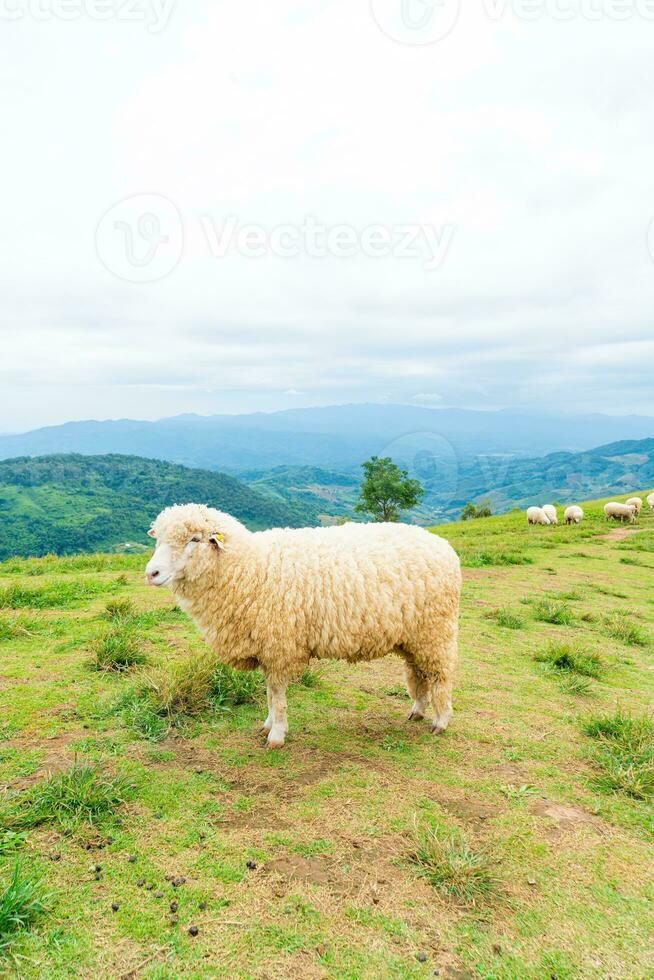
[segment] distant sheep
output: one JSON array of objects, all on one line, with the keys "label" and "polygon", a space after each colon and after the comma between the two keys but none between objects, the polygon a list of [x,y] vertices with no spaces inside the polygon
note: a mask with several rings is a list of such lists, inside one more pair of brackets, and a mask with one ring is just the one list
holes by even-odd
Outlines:
[{"label": "distant sheep", "polygon": [[643,500],[639,497],[633,497],[626,501],[627,506],[634,506],[636,510],[636,514],[639,516],[643,505]]},{"label": "distant sheep", "polygon": [[650,494],[646,497],[650,510],[654,510],[654,492]]},{"label": "distant sheep", "polygon": [[545,514],[548,518],[550,524],[554,525],[558,525],[558,516],[556,508],[554,505],[544,505],[542,509]]},{"label": "distant sheep", "polygon": [[616,502],[609,502],[604,506],[604,510],[607,520],[613,519],[622,522],[628,521],[630,523],[635,523],[637,514],[636,509],[633,505],[629,505]]},{"label": "distant sheep", "polygon": [[343,660],[349,662],[370,661],[394,652],[405,660],[407,685],[413,701],[410,719],[423,718],[431,703],[432,731],[438,735],[446,729],[452,713],[452,690],[456,660],[461,575],[459,559],[447,541],[414,525],[349,523],[344,526],[251,532],[232,516],[202,505],[189,504],[167,508],[156,518],[150,533],[158,543],[145,572],[150,585],[168,585],[181,608],[192,618],[206,641],[226,664],[238,669],[262,669],[267,680],[268,716],[263,726],[270,749],[282,746],[288,729],[286,695],[288,683],[299,678],[312,658]]},{"label": "distant sheep", "polygon": [[527,513],[528,523],[531,525],[550,525],[550,520],[543,508],[533,506],[527,509]]},{"label": "distant sheep", "polygon": [[576,505],[567,507],[564,513],[564,519],[566,524],[580,524],[584,517],[584,512],[582,508]]}]

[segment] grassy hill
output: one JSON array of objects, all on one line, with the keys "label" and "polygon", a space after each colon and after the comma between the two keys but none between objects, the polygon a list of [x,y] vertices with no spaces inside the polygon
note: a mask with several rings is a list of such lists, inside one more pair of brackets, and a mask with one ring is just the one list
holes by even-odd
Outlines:
[{"label": "grassy hill", "polygon": [[7,561],[0,570],[0,973],[32,980],[72,976],[348,978],[496,978],[500,980],[649,977],[654,914],[652,877],[654,736],[650,712],[654,690],[654,514],[642,514],[637,528],[608,528],[597,500],[580,527],[528,527],[522,514],[436,528],[460,551],[465,572],[455,716],[446,735],[434,740],[425,724],[409,724],[401,661],[391,658],[366,665],[316,664],[289,693],[291,733],[285,750],[267,754],[256,730],[265,714],[265,695],[258,675],[232,675],[216,666],[168,593],[143,587],[143,556],[99,555]]},{"label": "grassy hill", "polygon": [[468,499],[478,501],[485,497],[490,499],[495,511],[501,512],[513,506],[525,507],[537,500],[544,502],[555,499],[565,503],[623,493],[630,494],[633,488],[654,486],[654,439],[627,440],[600,446],[582,453],[554,453],[541,458],[478,460],[462,468],[458,497],[452,509],[456,511],[468,492]]},{"label": "grassy hill", "polygon": [[127,456],[85,456],[64,455],[35,458],[24,458],[0,462],[0,561],[12,555],[33,556],[124,549],[124,545],[150,547],[146,533],[151,521],[163,507],[176,503],[201,501],[232,513],[254,530],[278,525],[299,526],[311,521],[312,515],[297,505],[264,495],[229,476],[211,471],[195,470],[169,463]]}]

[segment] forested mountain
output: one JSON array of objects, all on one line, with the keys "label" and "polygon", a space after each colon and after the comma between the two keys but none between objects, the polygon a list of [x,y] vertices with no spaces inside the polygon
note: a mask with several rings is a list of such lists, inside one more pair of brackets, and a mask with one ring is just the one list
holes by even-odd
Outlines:
[{"label": "forested mountain", "polygon": [[451,492],[445,489],[447,481],[435,478],[426,482],[425,504],[440,509],[442,516],[453,518],[460,514],[462,506],[469,500],[479,502],[485,498],[490,499],[494,513],[501,513],[516,506],[521,507],[556,500],[566,503],[587,499],[654,489],[654,439],[617,441],[582,453],[553,453],[541,458],[529,459],[481,457],[459,467],[454,481],[456,489]]},{"label": "forested mountain", "polygon": [[[150,545],[146,532],[152,519],[164,506],[192,501],[203,502],[234,514],[251,528],[313,525],[345,516],[352,517],[361,477],[360,470],[346,473],[308,466],[249,471],[239,481],[225,474],[132,456],[59,455],[44,457],[26,457],[0,462],[0,560],[15,555],[45,555],[145,547]],[[425,489],[424,499],[407,518],[426,525],[458,517],[467,501],[490,499],[494,513],[558,499],[562,503],[654,488],[654,439],[615,442],[583,453],[555,453],[539,458],[522,459],[490,454],[463,461],[424,452],[397,453],[395,460],[420,479]]]},{"label": "forested mountain", "polygon": [[232,513],[252,529],[276,526],[298,526],[313,522],[313,512],[304,512],[300,507],[261,493],[224,474],[187,468],[177,465],[134,457],[116,455],[98,456],[59,455],[39,458],[22,458],[0,462],[0,560],[14,555],[37,556],[49,553],[66,554],[151,545],[146,533],[152,520],[162,508],[171,504],[199,501]]}]

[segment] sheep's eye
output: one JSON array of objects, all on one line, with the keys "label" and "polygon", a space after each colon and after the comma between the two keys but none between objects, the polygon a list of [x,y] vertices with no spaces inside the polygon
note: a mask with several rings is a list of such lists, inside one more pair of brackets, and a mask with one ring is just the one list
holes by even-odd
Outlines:
[{"label": "sheep's eye", "polygon": [[200,535],[196,535],[190,540],[194,543],[198,543],[201,542],[202,538],[202,536]]}]

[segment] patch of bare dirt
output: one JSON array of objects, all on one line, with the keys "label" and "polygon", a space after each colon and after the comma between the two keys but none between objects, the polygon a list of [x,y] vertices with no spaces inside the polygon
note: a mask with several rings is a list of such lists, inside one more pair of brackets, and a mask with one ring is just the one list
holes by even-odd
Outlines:
[{"label": "patch of bare dirt", "polygon": [[525,767],[513,762],[504,762],[494,767],[499,780],[504,783],[511,785],[519,785],[528,784],[530,780],[530,775],[528,771]]},{"label": "patch of bare dirt", "polygon": [[316,885],[336,887],[341,890],[343,883],[343,877],[337,869],[333,860],[328,855],[320,855],[309,858],[299,855],[287,855],[267,862],[264,869],[266,874],[281,876],[287,882],[303,881]]},{"label": "patch of bare dirt", "polygon": [[623,541],[632,535],[639,533],[644,529],[627,527],[616,527],[606,534],[597,537],[601,540],[617,542]]},{"label": "patch of bare dirt", "polygon": [[513,568],[499,568],[496,566],[484,566],[476,568],[462,567],[463,583],[470,581],[476,581],[486,579],[491,576],[496,580],[504,579],[510,577],[512,573]]},{"label": "patch of bare dirt", "polygon": [[13,791],[24,790],[46,775],[57,773],[67,768],[72,764],[74,756],[70,749],[71,743],[80,739],[87,733],[82,730],[76,730],[59,733],[51,736],[33,738],[17,738],[6,740],[3,744],[9,747],[26,751],[38,750],[42,755],[38,770],[34,773],[14,780],[5,786]]},{"label": "patch of bare dirt", "polygon": [[462,822],[466,824],[483,825],[483,822],[497,815],[498,807],[485,801],[476,800],[463,790],[455,787],[447,787],[439,786],[424,795],[433,800]]},{"label": "patch of bare dirt", "polygon": [[591,814],[574,805],[558,803],[545,799],[533,801],[529,808],[531,813],[548,821],[550,831],[557,835],[575,830],[582,827],[591,827],[599,832],[600,826],[598,819]]}]

